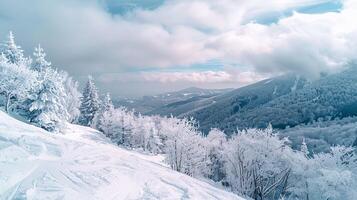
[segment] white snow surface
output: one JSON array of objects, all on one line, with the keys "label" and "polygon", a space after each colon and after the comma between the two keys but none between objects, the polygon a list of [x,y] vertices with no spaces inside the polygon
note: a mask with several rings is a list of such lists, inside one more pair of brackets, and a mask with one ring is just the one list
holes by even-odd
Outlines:
[{"label": "white snow surface", "polygon": [[28,199],[32,200],[49,199],[73,199],[77,200],[84,199],[88,200],[95,199],[191,199],[199,200],[220,199],[233,199],[242,200],[242,198],[218,188],[210,184],[171,170],[161,162],[161,157],[142,154],[123,149],[112,144],[100,133],[93,129],[76,125],[69,124],[62,134],[53,134],[31,125],[19,121],[0,111],[0,199]]}]

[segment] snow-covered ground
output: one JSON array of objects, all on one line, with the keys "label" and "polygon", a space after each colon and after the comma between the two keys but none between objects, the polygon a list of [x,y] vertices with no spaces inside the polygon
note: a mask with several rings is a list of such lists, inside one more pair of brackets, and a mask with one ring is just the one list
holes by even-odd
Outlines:
[{"label": "snow-covered ground", "polygon": [[161,157],[145,155],[122,149],[112,144],[98,132],[90,128],[74,125],[69,125],[64,134],[52,134],[41,129],[24,123],[12,118],[0,111],[0,199],[104,199],[193,199],[197,200],[222,199],[243,199],[233,194],[217,188],[207,183],[171,170],[161,162]]}]

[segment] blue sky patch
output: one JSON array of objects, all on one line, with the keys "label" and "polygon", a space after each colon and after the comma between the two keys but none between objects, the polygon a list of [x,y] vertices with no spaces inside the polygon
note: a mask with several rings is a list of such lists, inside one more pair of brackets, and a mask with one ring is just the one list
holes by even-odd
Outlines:
[{"label": "blue sky patch", "polygon": [[165,0],[104,0],[109,13],[114,14],[119,14],[121,15],[131,11],[138,8],[147,9],[154,9],[160,6]]},{"label": "blue sky patch", "polygon": [[291,9],[283,11],[278,12],[274,12],[264,15],[258,17],[252,20],[255,22],[261,24],[267,25],[275,23],[277,23],[280,19],[288,17],[292,15],[294,11],[301,13],[310,14],[317,14],[329,12],[339,12],[342,8],[343,4],[339,1],[333,0],[322,3],[314,5],[306,6],[299,8]]}]

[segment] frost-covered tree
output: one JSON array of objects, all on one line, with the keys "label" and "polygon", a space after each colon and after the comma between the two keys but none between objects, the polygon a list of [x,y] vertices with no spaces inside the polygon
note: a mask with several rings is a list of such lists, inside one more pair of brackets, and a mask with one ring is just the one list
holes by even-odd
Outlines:
[{"label": "frost-covered tree", "polygon": [[105,111],[102,115],[100,126],[97,127],[97,129],[103,132],[105,136],[112,140],[113,141],[117,140],[118,134],[118,128],[120,131],[120,127],[117,127],[116,123],[117,117],[114,109],[110,109],[110,110]]},{"label": "frost-covered tree", "polygon": [[158,135],[158,131],[152,123],[154,122],[151,122],[150,124],[150,128],[147,141],[144,144],[144,150],[146,150],[154,154],[157,154],[162,152],[161,146],[162,142],[159,133]]},{"label": "frost-covered tree", "polygon": [[99,127],[102,132],[115,143],[130,148],[140,146],[134,142],[135,138],[134,136],[134,124],[136,124],[136,118],[133,112],[129,111],[122,107],[116,108],[109,107],[109,109],[103,113],[102,119]]},{"label": "frost-covered tree", "polygon": [[331,148],[331,152],[323,154],[317,154],[312,161],[315,167],[309,169],[314,169],[310,174],[314,174],[312,173],[315,172],[315,176],[309,176],[308,180],[309,184],[310,195],[310,199],[329,199],[333,200],[342,199],[353,199],[357,196],[357,192],[355,188],[357,188],[357,157],[354,149],[349,147],[337,146]]},{"label": "frost-covered tree", "polygon": [[342,199],[351,200],[355,199],[357,192],[355,189],[357,186],[357,157],[354,149],[350,147],[336,146],[331,148],[330,153],[319,153],[307,158],[303,156],[304,159],[299,159],[298,153],[294,155],[295,160],[294,162],[292,178],[293,178],[289,191],[290,193],[290,198],[306,200],[312,199],[323,200],[327,199],[334,200]]},{"label": "frost-covered tree", "polygon": [[42,70],[51,66],[51,63],[47,61],[45,57],[46,57],[46,52],[45,54],[43,47],[42,49],[41,45],[38,45],[38,47],[36,47],[34,53],[33,52],[34,60],[30,68],[36,71],[41,72]]},{"label": "frost-covered tree", "polygon": [[[28,100],[29,108],[28,107],[29,112],[28,117],[31,123],[33,123],[36,125],[49,131],[57,131],[64,121],[66,121],[69,117],[65,103],[67,95],[64,85],[64,77],[56,70],[47,65],[47,61],[43,59],[43,60],[46,65],[38,65],[38,75],[37,80],[39,84],[38,87],[33,90],[31,95]],[[42,56],[42,54],[37,54],[37,56]],[[36,61],[40,58],[35,57]]]},{"label": "frost-covered tree", "polygon": [[8,37],[8,39],[5,43],[4,41],[3,48],[2,53],[3,53],[10,63],[20,65],[28,65],[31,63],[31,59],[25,57],[23,53],[23,51],[20,46],[19,46],[15,43],[15,39],[13,34],[10,30]]},{"label": "frost-covered tree", "polygon": [[92,123],[93,127],[97,128],[98,130],[102,131],[102,123],[104,119],[103,118],[103,114],[108,111],[114,109],[114,107],[109,93],[107,93],[102,101],[102,103],[98,112],[96,113]]},{"label": "frost-covered tree", "polygon": [[152,117],[139,115],[135,119],[133,126],[133,130],[132,139],[133,147],[142,149],[144,151],[150,152],[155,154],[159,152],[161,152],[160,151],[159,147],[161,142],[155,124],[154,120],[151,118]]},{"label": "frost-covered tree", "polygon": [[29,110],[30,112],[30,122],[36,125],[49,131],[55,131],[59,125],[59,123],[63,121],[60,117],[58,111],[63,112],[63,106],[61,105],[60,98],[58,94],[56,83],[51,80],[53,77],[49,74],[44,76],[44,78],[40,85],[37,89],[37,94],[33,94],[33,98],[30,99],[31,102]]},{"label": "frost-covered tree", "polygon": [[221,131],[218,129],[214,128],[210,130],[210,131],[205,139],[206,154],[207,156],[206,160],[207,170],[204,170],[207,177],[217,182],[222,180],[225,176],[224,163],[225,162],[223,158],[224,152],[224,145],[226,142],[226,135]]},{"label": "frost-covered tree", "polygon": [[187,174],[191,176],[196,176],[202,174],[202,169],[204,165],[205,160],[204,148],[201,135],[197,130],[194,120],[184,119],[168,118],[164,121],[163,132],[167,135],[167,139],[165,143],[166,162],[170,165],[172,169]]},{"label": "frost-covered tree", "polygon": [[61,71],[63,72],[60,73],[63,78],[64,82],[64,89],[66,94],[63,99],[63,104],[65,105],[68,115],[68,117],[67,121],[72,123],[76,123],[78,122],[78,118],[80,114],[79,108],[81,103],[81,94],[78,89],[78,82],[76,81],[65,72]]},{"label": "frost-covered tree", "polygon": [[139,149],[143,151],[155,154],[163,152],[163,147],[162,138],[160,134],[159,136],[160,130],[158,123],[157,118],[149,116],[135,115],[133,111],[129,111],[125,108],[121,107],[114,109],[110,102],[103,104],[108,106],[103,106],[104,112],[99,115],[99,119],[97,123],[97,128],[101,131],[115,143],[129,148]]},{"label": "frost-covered tree", "polygon": [[111,98],[110,93],[107,93],[105,96],[103,101],[102,102],[101,111],[104,112],[114,108]]},{"label": "frost-covered tree", "polygon": [[86,84],[83,90],[82,95],[80,109],[79,123],[82,125],[87,126],[91,126],[93,121],[94,117],[99,110],[100,106],[100,103],[96,86],[95,85],[91,76],[89,76]]},{"label": "frost-covered tree", "polygon": [[31,89],[35,87],[36,83],[36,74],[24,65],[20,64],[11,63],[4,54],[0,54],[0,93],[3,98],[3,105],[6,112],[9,112],[13,108],[16,103],[20,102],[27,98]]},{"label": "frost-covered tree", "polygon": [[286,147],[286,140],[282,140],[272,132],[271,128],[263,130],[255,129],[250,129],[239,132],[234,136],[229,141],[225,146],[225,156],[226,162],[225,166],[226,170],[226,180],[233,191],[257,199],[275,199],[280,196],[283,196],[287,191],[287,186],[288,180],[291,170],[291,165],[287,156],[293,153],[291,149]]}]

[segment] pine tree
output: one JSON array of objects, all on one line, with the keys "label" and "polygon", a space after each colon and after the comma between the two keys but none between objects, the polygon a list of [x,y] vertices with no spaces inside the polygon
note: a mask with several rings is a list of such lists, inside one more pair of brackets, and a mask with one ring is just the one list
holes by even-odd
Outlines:
[{"label": "pine tree", "polygon": [[34,62],[32,64],[31,68],[34,70],[39,72],[43,70],[43,69],[51,66],[51,63],[49,62],[45,59],[46,55],[43,48],[41,48],[40,43],[36,49],[35,47],[35,50],[33,54],[35,58]]},{"label": "pine tree", "polygon": [[46,61],[44,50],[40,46],[35,49],[34,55],[35,59],[34,65],[31,65],[33,69],[38,72],[37,82],[39,83],[39,86],[32,91],[31,94],[25,104],[28,104],[28,109],[29,113],[27,117],[29,118],[30,122],[36,125],[49,131],[55,131],[61,126],[62,122],[66,121],[69,116],[66,106],[65,101],[67,94],[65,90],[64,81],[64,76],[56,70],[52,68],[50,62]]},{"label": "pine tree", "polygon": [[68,118],[68,114],[65,106],[62,101],[67,94],[65,92],[62,78],[57,71],[49,67],[43,68],[38,78],[40,85],[36,90],[31,96],[29,100],[30,101],[29,114],[30,122],[36,125],[49,131],[57,131],[64,121]]},{"label": "pine tree", "polygon": [[31,63],[31,59],[27,58],[24,57],[23,51],[20,46],[18,46],[16,45],[14,36],[12,32],[10,31],[8,36],[8,40],[3,44],[4,48],[3,49],[3,53],[10,63],[15,64],[22,64],[27,66]]},{"label": "pine tree", "polygon": [[87,126],[91,126],[94,118],[96,114],[99,110],[99,104],[100,104],[96,87],[93,81],[91,76],[89,76],[88,79],[87,83],[83,91],[82,96],[80,108],[80,112],[79,123],[82,125]]},{"label": "pine tree", "polygon": [[102,112],[109,111],[109,110],[114,108],[111,98],[110,94],[108,92],[105,96],[103,103],[102,109],[101,110]]}]

